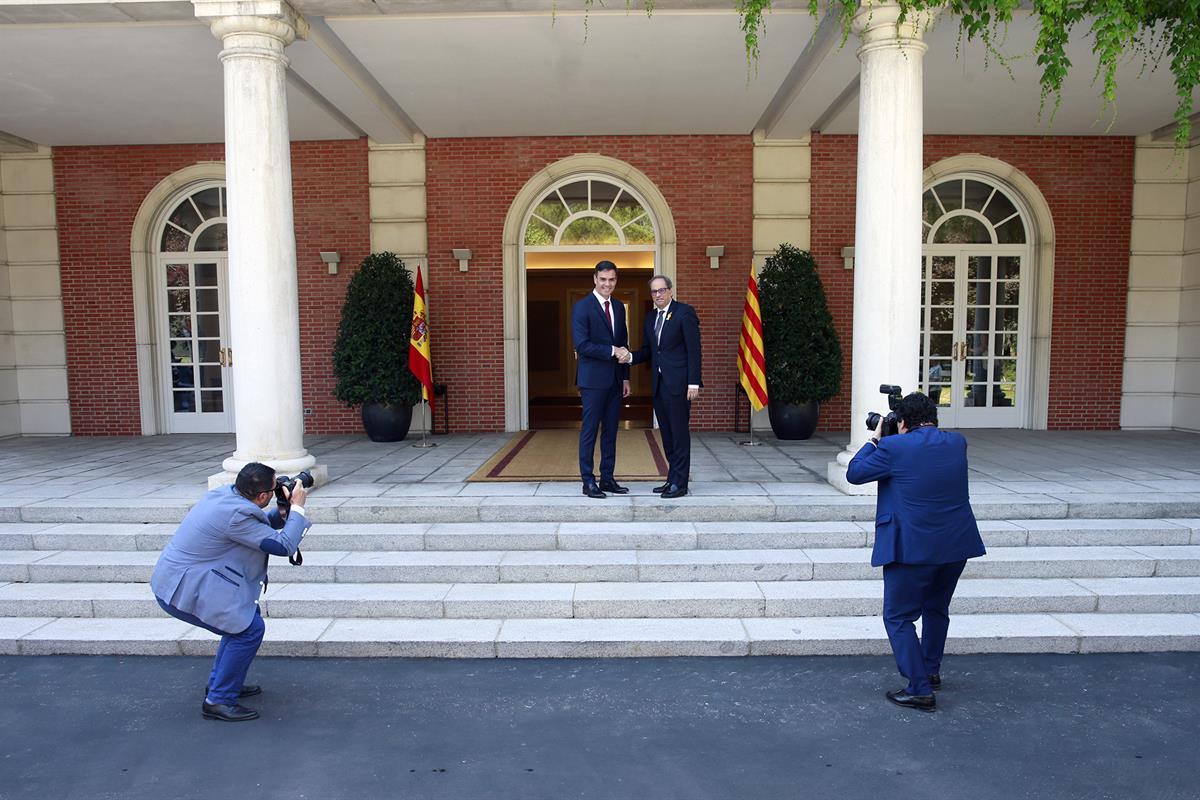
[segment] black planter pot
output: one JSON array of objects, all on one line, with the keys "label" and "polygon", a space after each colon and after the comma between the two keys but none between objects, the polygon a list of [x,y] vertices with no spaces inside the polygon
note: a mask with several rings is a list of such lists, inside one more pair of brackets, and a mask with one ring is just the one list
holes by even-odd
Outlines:
[{"label": "black planter pot", "polygon": [[363,426],[370,440],[377,442],[393,442],[402,440],[407,436],[411,423],[413,406],[400,404],[364,403],[361,410]]},{"label": "black planter pot", "polygon": [[812,436],[817,426],[819,414],[819,401],[812,401],[803,405],[788,404],[769,399],[768,404],[769,421],[776,438],[783,440],[806,440]]}]

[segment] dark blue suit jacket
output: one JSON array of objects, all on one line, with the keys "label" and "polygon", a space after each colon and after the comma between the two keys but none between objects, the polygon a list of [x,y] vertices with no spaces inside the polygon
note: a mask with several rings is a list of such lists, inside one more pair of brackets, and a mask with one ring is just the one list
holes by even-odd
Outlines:
[{"label": "dark blue suit jacket", "polygon": [[581,388],[608,388],[618,380],[629,379],[629,365],[620,365],[612,355],[613,346],[628,347],[628,337],[624,306],[616,298],[611,299],[614,329],[610,329],[602,306],[593,292],[576,302],[572,310],[572,325],[573,343],[577,358],[576,384]]},{"label": "dark blue suit jacket", "polygon": [[685,394],[689,385],[703,386],[699,322],[693,307],[673,300],[668,307],[668,319],[664,320],[661,336],[656,339],[654,329],[658,313],[656,308],[647,314],[644,329],[643,346],[633,354],[633,364],[650,361],[652,377],[652,395],[657,389],[658,381],[662,379],[665,391],[674,395]]},{"label": "dark blue suit jacket", "polygon": [[932,427],[922,427],[906,433],[884,437],[877,446],[867,442],[848,465],[847,478],[852,485],[878,481],[875,542],[872,554],[871,566],[883,566],[892,563],[915,564],[939,564],[955,562],[986,554],[969,501],[966,441],[962,435]]}]

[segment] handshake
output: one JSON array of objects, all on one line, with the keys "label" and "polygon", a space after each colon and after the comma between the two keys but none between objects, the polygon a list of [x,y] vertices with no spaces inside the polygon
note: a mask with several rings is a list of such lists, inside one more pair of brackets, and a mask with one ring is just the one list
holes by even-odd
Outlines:
[{"label": "handshake", "polygon": [[626,347],[614,347],[614,356],[620,364],[632,364],[632,354]]}]

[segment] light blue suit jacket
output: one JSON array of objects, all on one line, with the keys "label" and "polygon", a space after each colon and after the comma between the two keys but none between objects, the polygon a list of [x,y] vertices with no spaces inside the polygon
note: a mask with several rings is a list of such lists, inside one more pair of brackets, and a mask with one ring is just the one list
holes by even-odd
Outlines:
[{"label": "light blue suit jacket", "polygon": [[924,426],[902,434],[884,437],[877,446],[866,443],[848,464],[847,479],[852,485],[878,481],[878,492],[872,566],[882,566],[892,563],[915,564],[944,564],[984,555],[985,550],[969,500],[966,441],[961,434]]},{"label": "light blue suit jacket", "polygon": [[230,633],[240,633],[253,622],[258,598],[265,587],[269,554],[259,547],[264,540],[275,540],[293,555],[311,525],[302,515],[292,511],[285,524],[274,509],[268,513],[238,493],[234,487],[222,487],[209,492],[190,510],[160,556],[151,578],[151,588],[158,599],[201,620],[212,627]]}]

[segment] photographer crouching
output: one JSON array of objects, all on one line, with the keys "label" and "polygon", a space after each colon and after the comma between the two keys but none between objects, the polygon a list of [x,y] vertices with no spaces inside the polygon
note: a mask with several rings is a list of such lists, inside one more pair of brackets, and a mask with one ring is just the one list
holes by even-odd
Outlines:
[{"label": "photographer crouching", "polygon": [[[239,699],[259,694],[262,688],[244,683],[248,669],[262,642],[265,626],[258,607],[258,597],[266,589],[268,556],[296,556],[302,539],[310,527],[303,506],[312,478],[305,472],[293,479],[277,478],[273,468],[253,461],[241,469],[234,485],[211,490],[191,509],[159,557],[150,582],[159,605],[172,616],[221,636],[202,707],[203,718],[239,722],[258,718],[258,711],[241,705]],[[278,508],[265,511],[273,496],[278,500]]]},{"label": "photographer crouching", "polygon": [[[948,608],[967,559],[986,554],[969,499],[966,441],[962,435],[937,429],[937,407],[925,394],[914,392],[902,397],[900,387],[884,385],[880,391],[888,395],[892,412],[885,417],[871,413],[866,422],[873,435],[848,464],[847,480],[856,485],[878,480],[875,538],[871,566],[882,566],[884,584],[883,621],[900,673],[910,681],[904,689],[886,692],[887,699],[900,706],[931,712],[937,709],[933,691],[941,686],[940,670],[949,623]],[[922,637],[918,639],[913,622],[922,618]]]}]

